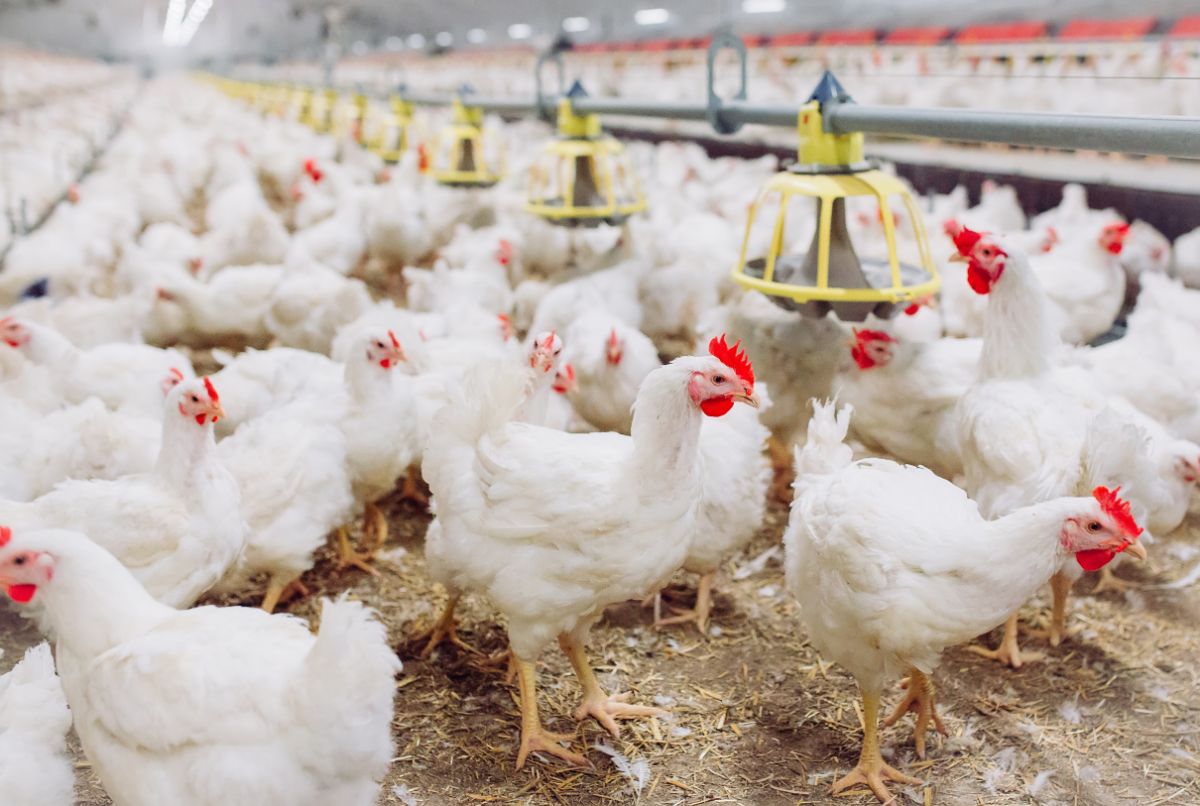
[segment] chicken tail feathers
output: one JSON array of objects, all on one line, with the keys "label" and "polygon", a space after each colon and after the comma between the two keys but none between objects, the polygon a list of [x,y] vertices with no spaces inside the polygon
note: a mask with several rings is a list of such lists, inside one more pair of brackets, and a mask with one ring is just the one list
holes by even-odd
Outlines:
[{"label": "chicken tail feathers", "polygon": [[1089,495],[1095,486],[1122,487],[1123,494],[1134,504],[1137,518],[1145,519],[1147,505],[1143,497],[1157,484],[1155,470],[1149,461],[1148,436],[1142,428],[1108,407],[1093,417],[1089,425],[1084,448],[1081,485],[1078,494]]},{"label": "chicken tail feathers", "polygon": [[835,401],[820,401],[813,398],[813,413],[808,427],[807,440],[804,447],[796,450],[795,458],[796,486],[797,491],[804,484],[806,476],[832,474],[848,466],[852,462],[853,452],[845,443],[853,407],[848,405],[838,408]]},{"label": "chicken tail feathers", "polygon": [[301,674],[294,689],[295,709],[311,726],[312,734],[323,737],[323,746],[314,749],[312,762],[333,774],[344,774],[349,770],[355,770],[379,780],[386,772],[391,756],[391,724],[395,687],[393,677],[403,666],[389,645],[384,627],[361,602],[349,601],[344,596],[335,601],[324,600],[317,639],[306,657]]}]

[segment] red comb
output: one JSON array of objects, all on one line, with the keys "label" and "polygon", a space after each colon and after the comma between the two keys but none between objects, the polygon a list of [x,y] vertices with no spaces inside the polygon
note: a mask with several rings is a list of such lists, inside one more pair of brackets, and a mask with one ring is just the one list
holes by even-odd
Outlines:
[{"label": "red comb", "polygon": [[219,402],[219,396],[209,377],[204,377],[203,381],[211,402],[215,403]]},{"label": "red comb", "polygon": [[1100,504],[1102,509],[1128,537],[1135,539],[1141,534],[1143,530],[1132,516],[1130,502],[1119,497],[1120,486],[1111,490],[1103,486],[1098,486],[1093,491],[1093,496]]},{"label": "red comb", "polygon": [[398,340],[393,331],[389,329],[387,332],[393,347],[395,348],[399,348],[400,344]]},{"label": "red comb", "polygon": [[883,331],[868,329],[858,329],[853,329],[856,340],[859,344],[863,344],[873,341],[895,342],[897,340],[890,334]]},{"label": "red comb", "polygon": [[513,243],[506,239],[500,239],[496,251],[496,260],[500,265],[507,266],[511,261],[514,251]]},{"label": "red comb", "polygon": [[615,327],[610,330],[610,333],[607,340],[607,344],[611,346],[616,346],[620,343],[620,339]]},{"label": "red comb", "polygon": [[184,376],[181,370],[175,367],[171,367],[169,371],[170,375],[179,380],[183,380]]},{"label": "red comb", "polygon": [[0,547],[2,547],[10,541],[12,536],[12,532],[10,527],[0,525]]},{"label": "red comb", "polygon": [[709,344],[709,353],[734,371],[740,378],[752,387],[755,381],[752,364],[744,352],[739,350],[741,343],[739,339],[731,348],[726,342],[725,333],[718,337],[714,337]]},{"label": "red comb", "polygon": [[958,253],[964,256],[968,256],[974,247],[982,238],[982,234],[965,227],[958,227],[956,232],[951,235]]}]

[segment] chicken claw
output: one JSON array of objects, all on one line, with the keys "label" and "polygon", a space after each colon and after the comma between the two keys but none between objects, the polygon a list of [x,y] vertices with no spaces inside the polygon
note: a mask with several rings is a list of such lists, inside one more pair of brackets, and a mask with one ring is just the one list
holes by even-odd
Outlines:
[{"label": "chicken claw", "polygon": [[700,578],[695,603],[692,609],[671,608],[677,615],[667,618],[656,618],[654,625],[657,628],[675,624],[694,623],[702,635],[706,635],[708,622],[712,607],[712,590],[716,572],[705,573]]},{"label": "chicken claw", "polygon": [[346,528],[343,526],[338,528],[338,552],[339,556],[337,566],[339,570],[351,565],[374,576],[378,576],[379,572],[369,564],[369,557],[355,552],[351,546]]},{"label": "chicken claw", "polygon": [[420,654],[421,659],[428,659],[436,647],[446,640],[472,654],[479,654],[479,651],[462,640],[457,633],[457,624],[454,614],[456,606],[461,594],[454,594],[449,599],[440,617],[433,627],[427,633],[417,636],[417,641],[428,636],[428,642]]},{"label": "chicken claw", "polygon": [[1132,589],[1139,587],[1134,583],[1124,580],[1117,576],[1110,566],[1106,565],[1100,569],[1098,582],[1091,591],[1092,595],[1110,591],[1120,594],[1123,594]]},{"label": "chicken claw", "polygon": [[1017,639],[1017,615],[1013,614],[1006,624],[1003,638],[999,647],[993,650],[978,646],[967,647],[968,650],[982,657],[1002,663],[1016,669],[1021,667],[1024,663],[1038,661],[1044,657],[1042,653],[1030,652],[1022,652]]},{"label": "chicken claw", "polygon": [[582,721],[590,716],[594,718],[615,738],[620,738],[620,729],[615,719],[649,718],[668,714],[666,710],[657,707],[636,705],[627,703],[632,695],[629,691],[607,696],[597,684],[595,691],[585,694],[584,699],[574,713],[575,719]]},{"label": "chicken claw", "polygon": [[577,766],[586,767],[591,766],[587,759],[561,746],[559,742],[572,740],[572,735],[558,734],[547,731],[541,726],[536,699],[536,670],[533,663],[518,658],[514,655],[518,671],[521,715],[521,738],[516,765],[517,770],[521,770],[531,752],[544,752],[557,757]]},{"label": "chicken claw", "polygon": [[831,793],[836,796],[856,786],[865,785],[886,806],[892,806],[897,802],[885,785],[885,780],[906,785],[917,785],[923,782],[918,779],[906,775],[891,767],[880,758],[874,763],[861,761],[851,772],[837,781],[832,786]]},{"label": "chicken claw", "polygon": [[429,497],[419,489],[417,482],[419,475],[419,467],[413,465],[408,468],[403,480],[400,494],[402,500],[409,500],[427,508],[429,505]]},{"label": "chicken claw", "polygon": [[890,727],[902,718],[906,713],[913,712],[917,715],[914,731],[914,742],[917,755],[922,760],[926,758],[925,745],[925,735],[931,724],[938,733],[949,735],[945,725],[937,711],[935,690],[931,679],[920,671],[912,669],[909,677],[902,680],[902,685],[906,690],[906,695],[891,714],[883,722],[883,727]]},{"label": "chicken claw", "polygon": [[575,712],[575,718],[580,721],[590,716],[594,718],[615,738],[619,738],[621,730],[614,719],[648,718],[668,714],[665,710],[654,707],[629,704],[630,692],[609,695],[604,692],[587,660],[585,649],[579,640],[565,633],[559,636],[560,646],[570,661],[583,691],[583,700]]}]

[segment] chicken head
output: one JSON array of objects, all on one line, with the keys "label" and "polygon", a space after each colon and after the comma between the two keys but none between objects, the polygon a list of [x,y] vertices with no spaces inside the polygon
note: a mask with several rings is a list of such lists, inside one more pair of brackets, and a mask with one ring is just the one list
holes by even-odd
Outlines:
[{"label": "chicken head", "polygon": [[1086,571],[1095,571],[1106,565],[1120,552],[1128,553],[1139,559],[1146,559],[1146,550],[1137,539],[1143,531],[1131,514],[1130,503],[1119,496],[1119,487],[1112,490],[1102,486],[1094,488],[1093,495],[1094,501],[1082,512],[1065,520],[1060,535],[1060,541],[1066,551],[1074,553],[1078,564]]},{"label": "chicken head", "polygon": [[54,558],[47,553],[36,551],[22,545],[21,541],[14,542],[11,528],[0,525],[0,582],[9,597],[17,603],[27,603],[32,600],[39,586],[48,582],[54,577]]},{"label": "chicken head", "polygon": [[1110,253],[1116,255],[1120,255],[1130,231],[1130,224],[1123,222],[1114,222],[1104,226],[1099,237],[1099,245]]},{"label": "chicken head", "polygon": [[29,330],[20,321],[13,317],[0,318],[0,340],[2,340],[9,346],[15,348],[19,348],[28,343],[31,335]]},{"label": "chicken head", "polygon": [[735,402],[743,402],[756,408],[760,404],[754,393],[754,377],[752,365],[745,353],[740,350],[740,340],[732,346],[727,345],[724,334],[709,341],[709,350],[714,359],[706,368],[693,371],[689,379],[688,390],[691,400],[708,416],[722,416],[730,410]]},{"label": "chicken head", "polygon": [[540,334],[535,338],[530,351],[529,360],[530,367],[543,373],[555,372],[557,368],[557,361],[563,350],[563,340],[553,331],[548,331]]},{"label": "chicken head", "polygon": [[210,422],[214,423],[221,417],[225,416],[217,391],[208,377],[184,380],[180,382],[168,393],[168,403],[174,402],[180,414],[186,418],[194,419],[197,424],[202,426]]},{"label": "chicken head", "polygon": [[368,334],[366,338],[366,356],[368,363],[377,364],[384,369],[390,369],[407,358],[398,339],[393,331],[389,329],[385,332]]},{"label": "chicken head", "polygon": [[967,282],[977,294],[988,294],[1003,273],[1008,255],[994,240],[990,235],[978,233],[952,220],[946,222],[945,230],[952,238],[958,253],[951,257],[952,261],[968,263]]},{"label": "chicken head", "polygon": [[865,370],[878,366],[885,366],[892,360],[897,340],[889,334],[883,331],[868,329],[861,329],[854,328],[854,339],[851,343],[851,355],[859,369]]}]

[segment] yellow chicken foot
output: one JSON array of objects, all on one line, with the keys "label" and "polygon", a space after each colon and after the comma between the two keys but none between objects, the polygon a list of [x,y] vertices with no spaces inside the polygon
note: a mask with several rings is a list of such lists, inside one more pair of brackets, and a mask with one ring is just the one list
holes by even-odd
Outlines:
[{"label": "yellow chicken foot", "polygon": [[373,537],[373,547],[367,555],[370,559],[384,546],[389,535],[389,527],[385,516],[380,508],[373,502],[367,504],[364,513],[364,534],[367,533],[366,525],[369,520],[371,527],[370,532]]},{"label": "yellow chicken foot", "polygon": [[604,692],[588,662],[585,649],[581,643],[565,633],[558,636],[560,646],[569,659],[583,691],[583,698],[574,715],[577,720],[582,720],[590,716],[594,718],[615,738],[619,738],[621,731],[615,719],[648,718],[668,714],[665,710],[654,707],[629,704],[630,693],[609,695]]},{"label": "yellow chicken foot", "polygon": [[310,591],[298,578],[287,582],[282,578],[271,577],[267,590],[262,601],[261,608],[268,613],[272,613],[281,601],[287,601],[295,595],[308,596]]},{"label": "yellow chicken foot", "polygon": [[568,735],[549,732],[542,727],[536,699],[536,670],[533,663],[517,658],[516,662],[519,682],[521,717],[521,739],[516,765],[517,770],[521,770],[531,752],[544,752],[562,759],[576,766],[587,767],[591,766],[585,758],[562,747],[558,742],[569,741],[574,737]]},{"label": "yellow chicken foot", "polygon": [[[511,685],[516,678],[517,672],[517,665],[515,656],[510,649],[505,649],[483,657],[475,661],[471,665],[487,674],[499,674],[501,665],[504,665],[503,680],[505,685]],[[478,650],[474,650],[477,654],[481,654]]]},{"label": "yellow chicken foot", "polygon": [[338,551],[339,557],[337,566],[339,570],[351,565],[372,575],[376,575],[380,573],[369,564],[369,558],[354,551],[350,544],[346,526],[338,527]]},{"label": "yellow chicken foot", "polygon": [[702,635],[707,635],[707,626],[712,606],[712,591],[716,576],[715,570],[702,575],[699,580],[694,608],[690,609],[671,608],[678,614],[668,618],[656,618],[655,624],[656,628],[674,624],[694,623]]},{"label": "yellow chicken foot", "polygon": [[863,742],[859,760],[854,770],[833,784],[831,793],[836,796],[854,787],[865,785],[882,803],[894,805],[895,801],[886,786],[885,780],[907,785],[921,784],[920,780],[903,774],[885,763],[880,753],[878,741],[878,717],[880,698],[879,693],[862,691],[863,709]]},{"label": "yellow chicken foot", "polygon": [[1091,591],[1092,595],[1110,591],[1121,594],[1137,587],[1135,584],[1122,579],[1116,575],[1110,566],[1106,565],[1100,569],[1098,582]]},{"label": "yellow chicken foot", "polygon": [[456,606],[462,594],[452,594],[438,620],[428,634],[429,638],[428,642],[420,654],[421,659],[428,659],[436,647],[446,640],[466,651],[473,654],[479,654],[478,650],[464,642],[457,634],[457,624],[454,615]]},{"label": "yellow chicken foot", "polygon": [[909,676],[902,683],[906,690],[906,695],[891,714],[883,722],[884,727],[890,727],[906,714],[912,712],[916,714],[916,724],[914,730],[914,742],[917,755],[922,760],[926,758],[925,745],[925,735],[931,723],[936,731],[947,736],[948,732],[937,710],[934,685],[929,677],[916,669],[912,669]]},{"label": "yellow chicken foot", "polygon": [[1047,638],[1052,646],[1057,647],[1062,643],[1063,639],[1071,634],[1066,625],[1066,606],[1073,581],[1065,575],[1060,572],[1053,575],[1050,580],[1050,585],[1052,593],[1052,606],[1051,617],[1048,629],[1044,630],[1033,630],[1029,631],[1031,635]]},{"label": "yellow chicken foot", "polygon": [[416,465],[411,465],[408,469],[403,480],[401,490],[401,496],[402,500],[409,500],[426,507],[429,505],[429,497],[419,489],[417,481],[420,475],[420,468]]},{"label": "yellow chicken foot", "polygon": [[969,650],[982,657],[997,661],[1015,669],[1021,667],[1024,663],[1042,660],[1043,654],[1034,652],[1022,652],[1018,642],[1018,616],[1015,612],[1005,624],[1004,634],[1000,645],[997,649],[993,650],[978,646],[969,646]]}]

